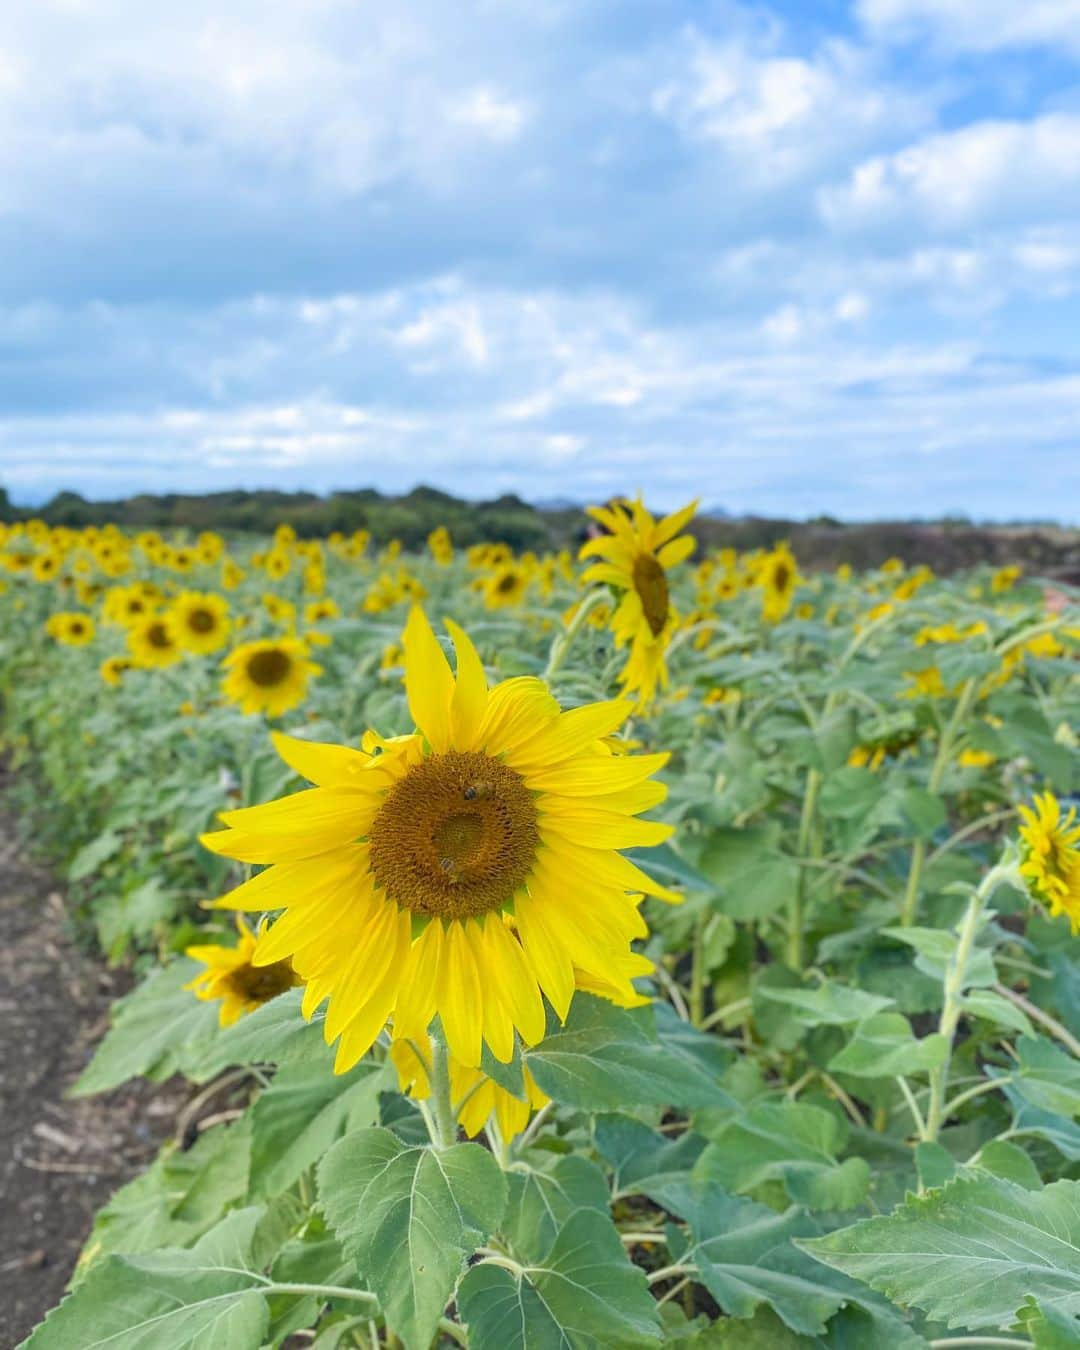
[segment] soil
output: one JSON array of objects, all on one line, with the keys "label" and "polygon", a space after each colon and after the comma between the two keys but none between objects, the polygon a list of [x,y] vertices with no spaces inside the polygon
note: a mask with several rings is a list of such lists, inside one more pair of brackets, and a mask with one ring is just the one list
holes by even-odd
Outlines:
[{"label": "soil", "polygon": [[20,851],[12,821],[0,805],[0,1346],[12,1350],[61,1298],[94,1215],[114,1190],[142,1169],[173,1130],[187,1094],[182,1082],[158,1085],[138,1081],[97,1097],[71,1100],[65,1095],[107,1027],[109,1004],[130,986],[130,974],[109,969],[73,944],[68,933],[62,896],[48,872],[30,863]]}]

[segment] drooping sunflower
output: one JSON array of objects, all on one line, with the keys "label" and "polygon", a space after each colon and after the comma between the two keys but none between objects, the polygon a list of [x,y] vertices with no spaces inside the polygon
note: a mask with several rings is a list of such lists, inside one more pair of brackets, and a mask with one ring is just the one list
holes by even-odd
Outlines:
[{"label": "drooping sunflower", "polygon": [[105,659],[99,667],[99,673],[103,682],[110,687],[117,687],[121,684],[123,674],[132,667],[132,660],[119,656],[112,656]]},{"label": "drooping sunflower", "polygon": [[223,665],[228,672],[222,684],[223,694],[246,714],[262,712],[271,717],[278,716],[297,706],[305,698],[309,679],[322,673],[322,668],[310,660],[307,646],[300,639],[285,637],[243,643],[225,658]]},{"label": "drooping sunflower", "polygon": [[187,948],[184,954],[204,964],[206,968],[184,987],[194,992],[197,998],[204,1001],[221,1000],[218,1025],[225,1027],[232,1025],[244,1014],[267,1002],[300,982],[290,962],[286,959],[270,965],[254,965],[253,961],[258,936],[238,917],[237,924],[239,939],[237,945],[232,947],[217,944],[194,945]]},{"label": "drooping sunflower", "polygon": [[127,642],[135,664],[144,668],[169,666],[181,658],[182,651],[165,617],[151,614],[129,627]]},{"label": "drooping sunflower", "polygon": [[1024,823],[1020,829],[1022,859],[1020,871],[1034,897],[1047,907],[1051,916],[1066,915],[1074,933],[1080,932],[1080,826],[1075,805],[1062,815],[1060,804],[1052,792],[1048,791],[1034,799],[1034,810],[1022,804],[1018,809]]},{"label": "drooping sunflower", "polygon": [[670,600],[669,572],[690,557],[697,543],[693,536],[679,534],[697,510],[697,499],[656,522],[639,499],[632,503],[617,501],[606,507],[588,507],[588,513],[609,532],[582,545],[579,558],[599,557],[583,574],[583,583],[608,583],[623,593],[612,619],[612,631],[617,647],[630,646],[627,662],[619,678],[625,693],[637,695],[638,709],[651,702],[658,688],[667,685],[667,671],[664,654],[679,618]]},{"label": "drooping sunflower", "polygon": [[207,654],[218,650],[227,642],[231,627],[228,603],[218,594],[184,591],[173,603],[168,612],[166,620],[174,640],[185,650],[199,654]]},{"label": "drooping sunflower", "polygon": [[421,1038],[438,1014],[451,1053],[466,1068],[479,1067],[482,1041],[504,1063],[513,1056],[514,1028],[529,1045],[545,1035],[544,993],[559,1018],[565,1018],[580,970],[626,1002],[639,1001],[631,979],[653,968],[630,944],[648,931],[636,908],[642,893],[678,899],[617,852],[623,848],[655,845],[670,836],[671,826],[634,819],[666,796],[664,786],[649,780],[668,756],[614,756],[603,742],[632,711],[625,699],[561,711],[541,680],[531,677],[510,678],[489,689],[482,664],[468,636],[448,621],[457,654],[457,679],[422,610],[413,608],[405,632],[406,696],[417,731],[387,740],[368,732],[363,751],[274,736],[277,753],[315,788],[263,805],[222,814],[226,830],[203,836],[203,844],[218,854],[269,867],[217,903],[246,911],[285,911],[260,939],[254,962],[268,965],[289,956],[306,985],[305,1016],[329,999],[324,1031],[328,1043],[340,1038],[335,1066],[342,1073],[359,1060],[391,1018],[395,1038]]},{"label": "drooping sunflower", "polygon": [[[508,1141],[524,1130],[532,1112],[546,1104],[549,1099],[538,1087],[527,1067],[522,1070],[525,1098],[520,1099],[499,1085],[479,1068],[469,1068],[449,1055],[450,1094],[455,1115],[468,1136],[473,1137],[480,1133],[491,1117],[495,1117],[502,1140]],[[390,1056],[397,1073],[400,1091],[419,1101],[427,1100],[431,1096],[430,1078],[432,1059],[430,1038],[426,1034],[419,1039],[395,1040],[391,1043]]]}]

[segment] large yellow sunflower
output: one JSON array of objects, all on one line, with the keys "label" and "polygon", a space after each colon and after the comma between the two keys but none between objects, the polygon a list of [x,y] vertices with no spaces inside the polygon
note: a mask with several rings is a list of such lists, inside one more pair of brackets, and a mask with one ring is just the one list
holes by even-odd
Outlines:
[{"label": "large yellow sunflower", "polygon": [[1024,823],[1019,831],[1023,858],[1020,870],[1035,898],[1047,906],[1052,917],[1064,914],[1069,918],[1073,933],[1080,932],[1080,827],[1075,806],[1062,816],[1060,804],[1052,793],[1048,791],[1034,799],[1035,810],[1022,805],[1018,808]]},{"label": "large yellow sunflower", "polygon": [[285,911],[260,939],[254,962],[269,965],[289,956],[305,984],[305,1016],[329,999],[324,1031],[328,1043],[340,1037],[335,1068],[343,1073],[367,1051],[390,1018],[395,1038],[421,1038],[438,1014],[452,1056],[468,1069],[479,1066],[482,1040],[504,1063],[512,1057],[515,1028],[529,1045],[545,1035],[544,993],[560,1019],[565,1018],[574,992],[576,968],[628,1003],[640,999],[630,982],[652,966],[630,946],[647,931],[637,909],[642,892],[676,900],[616,850],[661,843],[672,827],[633,818],[663,800],[665,787],[648,779],[666,762],[667,755],[614,756],[602,741],[619,727],[632,709],[623,699],[562,712],[542,681],[532,677],[511,678],[491,688],[469,637],[448,621],[457,654],[456,680],[422,610],[413,608],[404,635],[407,700],[417,731],[387,740],[368,732],[363,751],[274,736],[277,752],[315,788],[260,806],[223,813],[226,830],[202,836],[212,852],[269,867],[217,903],[236,909]]},{"label": "large yellow sunflower", "polygon": [[656,522],[639,499],[633,503],[615,502],[605,507],[588,507],[588,513],[609,532],[605,536],[588,540],[580,549],[579,558],[599,557],[583,574],[583,583],[609,583],[623,593],[612,620],[612,631],[618,648],[630,644],[628,659],[619,680],[627,694],[637,694],[639,708],[650,703],[657,689],[667,684],[667,671],[664,654],[678,619],[670,600],[668,573],[692,554],[697,540],[679,532],[691,520],[699,504],[696,500]]},{"label": "large yellow sunflower", "polygon": [[163,667],[172,664],[181,657],[182,651],[169,625],[163,617],[150,614],[129,628],[127,641],[135,664],[141,667]]},{"label": "large yellow sunflower", "polygon": [[223,665],[228,672],[222,684],[223,694],[246,714],[262,712],[271,717],[281,715],[300,704],[306,695],[308,682],[311,677],[322,673],[322,668],[310,660],[307,646],[300,639],[283,637],[245,643],[236,648],[225,658]]},{"label": "large yellow sunflower", "polygon": [[232,1025],[239,1017],[300,983],[290,962],[286,959],[270,965],[254,965],[252,959],[256,950],[257,937],[242,920],[237,919],[239,942],[232,947],[215,944],[194,945],[187,948],[184,953],[207,967],[184,987],[193,991],[200,1000],[208,1001],[221,1000],[218,1025],[225,1027]]},{"label": "large yellow sunflower", "polygon": [[218,594],[185,591],[174,601],[167,614],[167,623],[174,640],[187,651],[199,654],[207,654],[219,650],[227,641],[231,627],[227,602]]}]

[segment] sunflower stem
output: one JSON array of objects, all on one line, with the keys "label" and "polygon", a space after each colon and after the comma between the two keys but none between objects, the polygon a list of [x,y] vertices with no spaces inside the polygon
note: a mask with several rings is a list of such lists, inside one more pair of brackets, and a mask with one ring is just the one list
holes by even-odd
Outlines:
[{"label": "sunflower stem", "polygon": [[609,592],[602,588],[597,588],[587,594],[580,603],[565,631],[557,635],[552,644],[547,665],[542,678],[549,684],[564,662],[574,639],[584,624],[590,612],[601,603],[610,600]]},{"label": "sunflower stem", "polygon": [[[801,972],[804,964],[804,902],[806,886],[806,869],[800,864],[789,907],[788,964],[793,971]],[[818,796],[823,778],[816,768],[809,768],[807,775],[798,835],[797,852],[800,859],[808,854],[816,813]]]},{"label": "sunflower stem", "polygon": [[694,933],[692,955],[689,1019],[693,1026],[700,1027],[704,1018],[705,986],[705,938],[708,916],[704,911],[697,918]]},{"label": "sunflower stem", "polygon": [[432,1134],[432,1143],[438,1149],[450,1148],[455,1142],[457,1134],[456,1119],[452,1103],[449,1070],[449,1052],[440,1028],[431,1034],[432,1056],[430,1079],[432,1112],[435,1128]]}]

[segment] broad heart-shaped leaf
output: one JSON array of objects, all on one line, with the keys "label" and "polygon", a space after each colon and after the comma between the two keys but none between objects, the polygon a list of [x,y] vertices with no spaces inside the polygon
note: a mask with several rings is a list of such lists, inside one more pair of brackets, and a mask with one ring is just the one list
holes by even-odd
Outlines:
[{"label": "broad heart-shaped leaf", "polygon": [[882,1012],[856,1025],[852,1040],[828,1063],[830,1071],[858,1077],[879,1078],[918,1073],[935,1067],[944,1061],[948,1048],[946,1038],[936,1033],[917,1040],[906,1017],[897,1013]]},{"label": "broad heart-shaped leaf", "polygon": [[745,1198],[730,1196],[712,1182],[698,1180],[673,1182],[651,1191],[651,1198],[688,1223],[692,1241],[679,1260],[697,1265],[700,1281],[727,1315],[748,1319],[763,1304],[771,1307],[792,1330],[811,1336],[822,1332],[828,1319],[852,1297],[823,1279],[814,1262],[792,1244],[795,1237],[807,1237],[817,1231],[814,1222],[794,1207],[781,1214]]},{"label": "broad heart-shaped leaf", "polygon": [[824,981],[815,988],[763,988],[760,992],[766,999],[788,1005],[796,1009],[795,1020],[807,1027],[826,1025],[852,1025],[891,1006],[893,999],[873,994],[833,981]]},{"label": "broad heart-shaped leaf", "polygon": [[695,1164],[706,1144],[706,1140],[694,1132],[687,1132],[675,1139],[654,1131],[642,1123],[624,1115],[606,1114],[596,1118],[594,1132],[596,1148],[613,1169],[612,1183],[615,1196],[650,1193],[650,1188],[686,1176]]},{"label": "broad heart-shaped leaf", "polygon": [[751,1104],[748,1108],[709,1129],[710,1144],[694,1167],[694,1176],[713,1180],[727,1190],[744,1193],[770,1180],[782,1180],[790,1199],[812,1210],[841,1210],[855,1207],[865,1199],[870,1179],[870,1167],[864,1159],[855,1156],[841,1163],[837,1157],[850,1133],[844,1121],[820,1107],[791,1101],[765,1101]]},{"label": "broad heart-shaped leaf", "polygon": [[290,1064],[278,1072],[269,1088],[260,1095],[252,1110],[251,1193],[254,1199],[276,1195],[290,1186],[305,1169],[320,1161],[335,1141],[347,1132],[374,1123],[378,1113],[378,1093],[393,1086],[393,1080],[384,1067],[362,1062],[345,1075],[337,1076],[325,1065]]},{"label": "broad heart-shaped leaf", "polygon": [[721,895],[721,910],[736,919],[751,920],[766,918],[788,902],[798,879],[798,869],[795,861],[775,850],[779,832],[768,826],[743,829],[718,828],[710,832],[699,860],[700,867]]},{"label": "broad heart-shaped leaf", "polygon": [[507,1189],[503,1173],[493,1156],[478,1144],[459,1144],[440,1152],[428,1147],[407,1147],[387,1128],[361,1129],[340,1140],[325,1157],[318,1171],[320,1203],[346,1254],[355,1259],[360,1275],[377,1295],[388,1324],[411,1350],[427,1350],[465,1261],[501,1221],[506,1205]]},{"label": "broad heart-shaped leaf", "polygon": [[304,1020],[300,1010],[304,990],[298,988],[289,990],[239,1019],[234,1025],[220,1033],[206,1058],[206,1076],[211,1076],[230,1066],[265,1063],[280,1065],[297,1061],[325,1064],[329,1073],[332,1068],[334,1052],[324,1041],[322,1012],[315,1014],[310,1023]]},{"label": "broad heart-shaped leaf", "polygon": [[[192,992],[183,988],[202,968],[198,963],[183,957],[154,972],[137,988],[113,1005],[111,1027],[71,1091],[76,1096],[106,1091],[138,1075],[160,1082],[182,1069],[192,1071],[217,1036],[218,1005],[197,1000]],[[212,1071],[199,1076],[210,1077]]]},{"label": "broad heart-shaped leaf", "polygon": [[994,1177],[962,1178],[922,1196],[911,1195],[890,1217],[870,1219],[800,1245],[820,1260],[867,1283],[901,1305],[914,1305],[950,1327],[1008,1329],[1025,1298],[1034,1297],[1044,1307],[1072,1317],[1080,1313],[1080,1182],[1064,1179],[1035,1192]]},{"label": "broad heart-shaped leaf", "polygon": [[1013,1086],[1023,1099],[1038,1109],[1073,1118],[1080,1116],[1080,1061],[1043,1037],[1024,1036],[1016,1044],[1020,1068],[1014,1073]]},{"label": "broad heart-shaped leaf", "polygon": [[259,1350],[269,1323],[269,1307],[259,1288],[265,1283],[254,1268],[252,1246],[263,1209],[256,1207],[231,1213],[190,1249],[164,1249],[142,1256],[111,1256],[92,1270],[83,1283],[54,1310],[24,1344],[27,1350],[140,1350]]},{"label": "broad heart-shaped leaf", "polygon": [[596,1164],[580,1155],[545,1155],[533,1150],[527,1164],[519,1163],[507,1174],[508,1202],[501,1229],[518,1259],[528,1262],[538,1260],[547,1252],[559,1230],[572,1214],[580,1209],[591,1209],[608,1216],[610,1196],[605,1176]]},{"label": "broad heart-shaped leaf", "polygon": [[251,1129],[249,1117],[232,1124],[207,1130],[188,1151],[166,1145],[148,1169],[116,1191],[97,1216],[80,1258],[79,1270],[90,1267],[104,1256],[113,1253],[135,1254],[163,1247],[184,1246],[213,1226],[229,1208],[238,1204],[247,1195]]},{"label": "broad heart-shaped leaf", "polygon": [[574,1213],[560,1230],[544,1259],[517,1272],[485,1261],[473,1266],[462,1281],[457,1296],[459,1312],[468,1329],[470,1350],[606,1350],[616,1346],[623,1350],[657,1345],[661,1324],[643,1272],[630,1263],[610,1217],[587,1208]]},{"label": "broad heart-shaped leaf", "polygon": [[628,1102],[688,1107],[731,1103],[718,1081],[731,1056],[716,1040],[680,1021],[667,1004],[627,1011],[594,996],[577,993],[564,1027],[524,1054],[524,1060],[540,1088],[557,1102],[590,1110],[614,1110]]},{"label": "broad heart-shaped leaf", "polygon": [[[937,980],[944,979],[960,942],[955,933],[939,929],[912,927],[891,927],[881,930],[885,935],[911,946],[917,953],[915,964],[918,969]],[[964,989],[989,987],[996,983],[997,976],[991,952],[984,948],[977,947],[969,954],[964,973]]]}]

